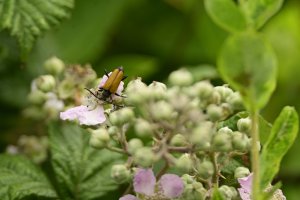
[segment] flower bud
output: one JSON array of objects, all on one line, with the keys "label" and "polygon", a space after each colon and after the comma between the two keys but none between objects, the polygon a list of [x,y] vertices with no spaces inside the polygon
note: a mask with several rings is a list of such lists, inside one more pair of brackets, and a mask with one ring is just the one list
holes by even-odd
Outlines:
[{"label": "flower bud", "polygon": [[169,82],[173,85],[183,86],[187,86],[191,84],[193,81],[193,77],[191,73],[188,70],[184,69],[179,69],[179,70],[172,72],[169,76]]},{"label": "flower bud", "polygon": [[234,176],[237,180],[237,178],[242,178],[248,176],[250,173],[249,169],[245,167],[238,167],[235,169]]},{"label": "flower bud", "polygon": [[244,134],[240,132],[236,131],[234,133],[233,131],[232,141],[233,147],[235,150],[242,151],[246,151],[248,150],[250,145],[250,141],[248,137]]},{"label": "flower bud", "polygon": [[[252,143],[253,139],[251,138],[249,138],[248,149],[251,149],[251,147],[253,144]],[[259,141],[256,142],[256,144],[259,152],[261,149],[261,145]]]},{"label": "flower bud", "polygon": [[183,172],[187,172],[186,173],[190,172],[193,168],[193,162],[189,154],[186,153],[184,154],[180,157],[179,158],[176,162],[176,167]]},{"label": "flower bud", "polygon": [[136,138],[131,139],[128,143],[128,152],[131,154],[135,154],[139,149],[143,147],[143,143],[140,139]]},{"label": "flower bud", "polygon": [[92,130],[88,130],[91,132],[90,143],[90,144],[92,147],[101,149],[105,147],[110,139],[110,138],[109,134],[105,128],[98,128],[100,129]]},{"label": "flower bud", "polygon": [[192,184],[194,181],[194,179],[191,175],[187,174],[183,174],[181,178],[183,181],[185,185],[190,184]]},{"label": "flower bud", "polygon": [[251,129],[251,119],[249,118],[242,118],[238,120],[237,125],[239,131],[242,132],[246,133],[250,133]]},{"label": "flower bud", "polygon": [[164,99],[166,97],[166,93],[167,89],[166,85],[160,82],[153,81],[148,87],[152,97],[154,97],[156,99]]},{"label": "flower bud", "polygon": [[33,90],[35,91],[31,91],[28,96],[28,99],[30,103],[35,104],[43,104],[41,103],[45,102],[46,98],[46,94],[39,90]]},{"label": "flower bud", "polygon": [[221,97],[221,101],[225,102],[228,97],[233,94],[233,93],[232,89],[231,89],[226,86],[218,86],[213,89],[219,93]]},{"label": "flower bud", "polygon": [[56,83],[55,78],[51,75],[44,75],[40,76],[40,77],[36,79],[36,82],[37,88],[44,92],[48,92],[54,89]]},{"label": "flower bud", "polygon": [[147,121],[143,119],[137,119],[135,123],[135,126],[134,127],[136,135],[143,138],[146,137],[151,137],[153,132],[153,129],[150,123]]},{"label": "flower bud", "polygon": [[113,165],[111,171],[111,176],[115,181],[115,182],[119,183],[123,183],[129,180],[129,179],[131,175],[129,168],[128,170],[127,167],[123,164],[116,164],[118,165]]},{"label": "flower bud", "polygon": [[132,109],[126,107],[111,113],[109,117],[110,121],[113,125],[120,126],[133,120],[134,116],[134,111],[133,113]]},{"label": "flower bud", "polygon": [[207,81],[203,81],[199,82],[194,85],[194,89],[195,91],[201,99],[208,99],[212,94],[214,87]]},{"label": "flower bud", "polygon": [[74,95],[75,91],[75,87],[73,82],[71,80],[67,79],[64,80],[59,84],[58,89],[58,94],[61,99],[66,99]]},{"label": "flower bud", "polygon": [[233,131],[229,128],[226,126],[227,127],[223,127],[218,130],[218,134],[225,133],[229,134],[230,135],[234,134],[233,133]]},{"label": "flower bud", "polygon": [[217,133],[214,137],[212,142],[214,150],[223,152],[227,152],[232,150],[231,138],[231,134],[230,134],[226,132],[220,132],[222,133]]},{"label": "flower bud", "polygon": [[177,134],[173,136],[170,142],[171,145],[176,146],[183,146],[187,144],[186,138],[182,135],[181,134]]},{"label": "flower bud", "polygon": [[141,81],[141,78],[138,78],[134,80],[129,82],[127,86],[125,91],[127,95],[127,98],[125,98],[125,102],[129,104],[130,105],[134,104],[138,104],[142,103],[147,100],[151,94],[149,89],[146,84]]},{"label": "flower bud", "polygon": [[198,164],[197,168],[198,174],[201,178],[207,179],[211,177],[214,173],[214,168],[212,162],[208,161],[203,161],[202,163]]},{"label": "flower bud", "polygon": [[226,100],[231,106],[234,110],[239,110],[243,109],[243,102],[241,97],[239,93],[237,92],[232,93],[229,97],[228,95],[228,98]]},{"label": "flower bud", "polygon": [[147,147],[144,147],[140,148],[136,153],[135,151],[134,158],[135,163],[136,163],[141,166],[146,168],[147,167],[151,166],[155,160],[155,156],[151,149],[152,148]]},{"label": "flower bud", "polygon": [[213,121],[214,122],[220,120],[223,116],[223,112],[222,108],[214,104],[210,104],[207,108],[207,112],[209,119]]},{"label": "flower bud", "polygon": [[211,103],[218,104],[222,103],[221,102],[221,96],[217,91],[213,91],[213,92],[210,98],[211,99]]},{"label": "flower bud", "polygon": [[218,189],[220,193],[224,200],[225,199],[229,199],[227,200],[235,199],[238,195],[238,194],[235,188],[234,187],[230,187],[226,185],[223,185]]},{"label": "flower bud", "polygon": [[164,101],[159,101],[152,105],[152,114],[153,118],[159,121],[160,120],[167,120],[172,118],[172,115],[174,111],[170,104]]},{"label": "flower bud", "polygon": [[194,129],[191,135],[190,140],[191,143],[197,145],[197,149],[206,150],[208,150],[209,149],[211,145],[210,144],[212,136],[212,123],[207,121],[202,123]]},{"label": "flower bud", "polygon": [[56,75],[60,74],[64,69],[65,68],[65,64],[59,59],[57,57],[53,57],[49,59],[44,63],[44,67],[48,73],[49,72],[51,74]]},{"label": "flower bud", "polygon": [[193,185],[191,184],[187,184],[189,185],[185,185],[183,194],[182,195],[180,199],[181,200],[204,200],[206,196],[207,191],[203,188],[199,189],[195,189]]}]

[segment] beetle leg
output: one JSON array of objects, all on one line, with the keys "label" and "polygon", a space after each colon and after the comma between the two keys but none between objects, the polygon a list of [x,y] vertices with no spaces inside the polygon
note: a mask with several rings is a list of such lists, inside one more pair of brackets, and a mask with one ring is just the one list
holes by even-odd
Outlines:
[{"label": "beetle leg", "polygon": [[86,89],[89,93],[90,91],[90,95],[91,93],[95,98],[99,99],[99,97],[93,92],[89,89],[87,88],[83,88]]},{"label": "beetle leg", "polygon": [[113,94],[120,97],[126,98],[126,96],[118,94],[118,93]]}]

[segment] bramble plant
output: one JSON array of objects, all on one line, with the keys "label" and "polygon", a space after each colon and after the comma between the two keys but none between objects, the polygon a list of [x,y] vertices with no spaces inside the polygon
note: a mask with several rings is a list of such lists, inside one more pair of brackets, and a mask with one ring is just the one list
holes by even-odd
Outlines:
[{"label": "bramble plant", "polygon": [[[5,154],[0,156],[0,199],[46,198],[51,199],[80,199],[84,200],[113,198],[123,200],[196,200],[200,199],[227,200],[241,199],[245,200],[286,199],[280,188],[280,184],[272,182],[279,170],[281,160],[296,138],[298,131],[298,115],[294,108],[288,106],[283,109],[273,124],[268,123],[260,114],[260,110],[267,104],[276,85],[276,57],[267,41],[258,30],[280,7],[282,1],[255,1],[205,0],[205,6],[208,13],[215,22],[231,34],[225,42],[219,56],[217,63],[220,74],[227,84],[214,87],[209,80],[195,80],[191,72],[183,68],[169,74],[168,84],[154,81],[147,86],[140,77],[126,83],[113,80],[109,73],[99,79],[91,66],[67,65],[55,56],[45,62],[44,67],[48,74],[40,76],[33,80],[28,98],[31,104],[23,113],[29,117],[45,120],[49,127],[49,141],[44,138],[30,137],[20,137],[19,146],[9,146],[8,152],[16,154],[24,154],[35,162],[40,163],[47,159],[51,162],[51,169],[44,172],[25,157]],[[108,79],[116,90],[109,95],[109,102],[104,97],[103,86],[108,83]],[[45,152],[48,147],[50,151],[50,159]]]}]

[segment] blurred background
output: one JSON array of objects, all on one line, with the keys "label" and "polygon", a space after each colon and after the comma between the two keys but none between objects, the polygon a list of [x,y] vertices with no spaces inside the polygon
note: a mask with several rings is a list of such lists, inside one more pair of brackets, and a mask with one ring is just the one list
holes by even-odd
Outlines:
[{"label": "blurred background", "polygon": [[[0,31],[0,152],[4,151],[8,144],[15,144],[21,134],[33,135],[44,129],[42,123],[23,117],[22,112],[28,104],[26,97],[30,90],[31,80],[39,75],[44,73],[43,62],[52,56],[56,56],[69,64],[91,64],[100,77],[105,69],[109,70],[121,65],[125,67],[125,72],[131,79],[138,76],[142,77],[144,81],[149,83],[153,80],[160,81],[166,81],[167,75],[172,71],[184,66],[196,74],[201,72],[212,78],[214,83],[222,85],[222,81],[216,76],[214,68],[219,49],[228,34],[216,26],[207,15],[203,6],[203,1],[195,0],[76,0],[72,16],[60,25],[45,34],[37,42],[25,61],[20,59],[20,50],[15,39],[11,37],[7,31]],[[262,115],[272,123],[284,105],[293,105],[300,111],[300,50],[300,2],[295,0],[286,0],[281,11],[268,22],[261,30],[274,47],[279,63],[278,83],[277,88],[268,106],[263,110]],[[278,178],[282,181],[284,193],[289,200],[298,200],[300,193],[300,160],[298,154],[300,150],[300,136],[283,160]]]}]

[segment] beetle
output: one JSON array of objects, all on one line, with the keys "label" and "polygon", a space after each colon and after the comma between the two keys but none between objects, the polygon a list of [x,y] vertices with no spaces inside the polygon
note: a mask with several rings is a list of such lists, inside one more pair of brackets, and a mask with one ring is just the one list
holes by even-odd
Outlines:
[{"label": "beetle", "polygon": [[126,76],[124,76],[124,70],[122,66],[121,66],[117,68],[109,75],[105,69],[105,75],[108,77],[106,81],[103,86],[100,87],[96,93],[93,92],[87,88],[84,88],[87,90],[95,97],[100,100],[110,103],[112,102],[112,96],[114,93],[114,95],[123,97],[125,97],[121,95],[117,93],[116,93],[119,86],[121,82],[122,81],[128,77]]}]

